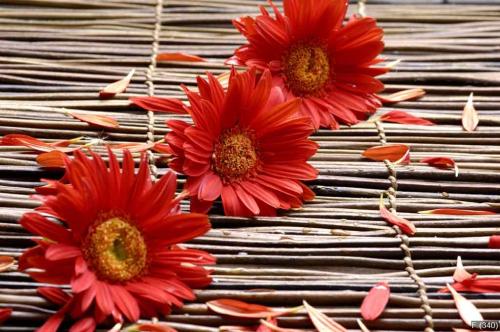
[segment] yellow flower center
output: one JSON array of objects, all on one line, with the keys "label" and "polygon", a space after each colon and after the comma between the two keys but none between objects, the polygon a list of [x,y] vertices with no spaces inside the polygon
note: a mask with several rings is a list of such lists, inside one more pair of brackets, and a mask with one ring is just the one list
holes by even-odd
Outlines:
[{"label": "yellow flower center", "polygon": [[224,181],[229,182],[245,178],[254,173],[258,164],[258,154],[253,136],[250,132],[244,131],[236,127],[225,132],[220,136],[218,141],[215,146],[213,157],[213,162],[214,170]]},{"label": "yellow flower center", "polygon": [[116,217],[102,222],[92,229],[86,240],[84,252],[85,258],[99,278],[114,282],[124,282],[134,278],[142,274],[146,268],[147,262],[147,247],[141,233],[136,227],[125,221]]},{"label": "yellow flower center", "polygon": [[286,83],[290,90],[297,96],[301,96],[312,95],[320,92],[329,79],[330,73],[330,67],[328,55],[323,48],[306,44],[298,44],[290,49],[284,58],[284,73],[286,77]]}]

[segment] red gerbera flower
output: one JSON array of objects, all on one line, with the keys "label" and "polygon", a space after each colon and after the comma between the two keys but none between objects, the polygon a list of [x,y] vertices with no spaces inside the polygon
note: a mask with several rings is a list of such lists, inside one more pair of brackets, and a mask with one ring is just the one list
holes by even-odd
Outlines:
[{"label": "red gerbera flower", "polygon": [[386,72],[387,68],[376,68],[370,67],[382,60],[376,58],[383,49],[383,31],[377,27],[374,18],[361,18],[354,16],[343,26],[343,22],[349,1],[341,0],[283,0],[284,15],[269,1],[274,11],[275,17],[271,16],[262,5],[261,14],[255,18],[243,17],[232,22],[247,39],[249,43],[237,49],[234,56],[227,60],[227,64],[255,66],[261,69],[269,68],[273,74],[273,84],[283,90],[287,100],[297,97],[302,98],[301,112],[311,118],[315,128],[324,127],[338,128],[338,121],[351,126],[370,115],[381,105],[375,94],[383,89],[383,84],[374,77]]},{"label": "red gerbera flower", "polygon": [[233,71],[230,78],[227,93],[212,75],[208,73],[208,81],[198,78],[199,94],[185,89],[191,105],[187,110],[193,118],[193,126],[181,120],[171,120],[166,123],[173,130],[165,137],[175,156],[170,166],[175,170],[187,175],[186,189],[191,193],[191,211],[207,212],[215,199],[221,196],[226,215],[248,216],[253,215],[274,215],[277,208],[285,209],[301,206],[303,199],[311,199],[315,194],[299,181],[316,179],[317,171],[306,162],[317,151],[317,144],[307,138],[314,130],[308,118],[297,116],[300,100],[296,99],[286,102],[279,88],[272,89],[271,74],[266,70],[258,80],[255,70],[239,74]]},{"label": "red gerbera flower", "polygon": [[[183,300],[194,300],[194,295],[190,287],[204,287],[210,283],[209,272],[199,265],[214,263],[214,258],[206,252],[181,248],[177,244],[203,234],[209,230],[210,226],[207,216],[199,214],[180,214],[179,202],[182,197],[174,198],[177,177],[170,171],[156,183],[152,183],[146,159],[142,159],[138,173],[134,173],[134,162],[130,153],[125,151],[121,170],[115,155],[109,151],[109,169],[101,157],[92,152],[92,160],[76,150],[75,159],[66,163],[66,184],[59,182],[53,183],[56,194],[43,197],[43,205],[35,212],[25,213],[20,222],[26,229],[44,238],[36,240],[37,246],[26,251],[19,260],[20,270],[26,270],[30,276],[39,282],[57,284],[71,284],[72,299],[65,308],[74,318],[85,318],[84,324],[99,323],[111,315],[116,322],[126,319],[136,321],[140,316],[147,317],[168,313],[172,305],[181,306]],[[47,331],[54,331],[62,320],[60,314],[45,324],[51,324]]]}]

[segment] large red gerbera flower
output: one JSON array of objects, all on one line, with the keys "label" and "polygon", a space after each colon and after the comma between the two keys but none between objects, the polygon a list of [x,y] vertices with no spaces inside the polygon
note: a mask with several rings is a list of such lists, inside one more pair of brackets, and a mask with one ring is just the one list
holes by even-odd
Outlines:
[{"label": "large red gerbera flower", "polygon": [[338,121],[351,126],[370,115],[381,105],[375,94],[383,89],[383,84],[374,77],[386,72],[386,68],[376,68],[370,67],[380,61],[377,57],[383,49],[383,31],[377,27],[374,19],[353,17],[343,26],[343,21],[349,2],[345,0],[283,0],[284,15],[269,1],[274,10],[274,18],[261,6],[261,14],[255,18],[245,17],[234,20],[233,24],[247,39],[249,43],[237,49],[234,56],[227,60],[227,64],[255,66],[261,69],[270,69],[273,75],[273,84],[281,88],[288,100],[297,97],[302,99],[301,112],[311,118],[316,128],[323,127],[338,128]]},{"label": "large red gerbera flower", "polygon": [[[194,295],[190,287],[204,287],[210,283],[209,272],[199,265],[214,263],[214,258],[206,252],[181,248],[177,244],[203,234],[209,230],[210,226],[207,216],[200,214],[180,214],[179,202],[182,197],[174,198],[176,186],[176,176],[170,171],[156,183],[152,183],[146,159],[142,159],[138,173],[134,173],[134,162],[130,153],[125,151],[121,170],[115,155],[109,151],[109,169],[101,157],[92,152],[92,160],[77,150],[74,160],[66,163],[66,184],[54,182],[56,194],[42,197],[43,205],[35,212],[25,213],[20,222],[23,227],[43,238],[36,241],[39,245],[24,252],[19,262],[19,270],[26,270],[31,277],[40,282],[55,284],[71,284],[72,298],[63,311],[80,318],[89,326],[101,322],[111,315],[116,322],[125,319],[136,321],[140,316],[147,317],[168,313],[172,305],[181,306],[183,300],[194,300]],[[63,315],[59,314],[46,322],[45,331],[54,331],[60,323]]]},{"label": "large red gerbera flower", "polygon": [[208,74],[208,81],[198,78],[199,94],[185,89],[191,105],[187,109],[195,123],[191,125],[181,120],[171,120],[166,123],[172,130],[166,137],[175,157],[170,165],[173,169],[187,175],[186,189],[191,193],[191,211],[207,212],[215,199],[221,196],[226,215],[246,216],[275,214],[277,208],[285,209],[301,206],[303,199],[310,199],[315,195],[299,181],[316,179],[317,171],[306,162],[317,151],[317,144],[307,138],[314,130],[308,118],[298,116],[299,99],[285,101],[280,89],[271,89],[272,82],[270,72],[265,70],[259,80],[254,69],[240,74],[233,71],[230,78],[227,93],[212,75]]}]

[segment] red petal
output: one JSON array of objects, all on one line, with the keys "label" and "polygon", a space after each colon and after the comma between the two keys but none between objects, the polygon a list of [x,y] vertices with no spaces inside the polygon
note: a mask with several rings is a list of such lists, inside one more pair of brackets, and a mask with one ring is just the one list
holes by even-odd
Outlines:
[{"label": "red petal", "polygon": [[413,88],[415,89],[410,89],[397,92],[387,96],[377,96],[382,102],[387,103],[394,103],[415,99],[417,99],[425,95],[425,91],[423,89],[417,88]]},{"label": "red petal", "polygon": [[497,249],[500,248],[500,235],[492,235],[489,240],[488,248],[493,248]]},{"label": "red petal", "polygon": [[465,130],[469,132],[475,131],[478,125],[479,121],[479,119],[478,114],[473,105],[473,93],[471,93],[465,106],[462,115],[462,125]]},{"label": "red petal", "polygon": [[95,331],[96,323],[93,317],[87,317],[79,320],[74,324],[72,326],[69,330],[69,332],[91,332]]},{"label": "red petal", "polygon": [[138,331],[151,332],[177,332],[176,330],[170,327],[164,323],[155,323],[157,324],[149,323],[144,323],[146,324],[141,324],[135,325],[135,327]]},{"label": "red petal", "polygon": [[429,165],[440,168],[450,168],[455,170],[455,176],[458,177],[458,167],[454,160],[448,157],[431,157],[420,160],[420,162],[429,164]]},{"label": "red petal", "polygon": [[461,318],[467,325],[472,327],[472,321],[482,321],[484,320],[481,314],[474,304],[464,297],[457,292],[451,285],[447,284],[447,287],[451,293],[454,301],[459,313]]},{"label": "red petal", "polygon": [[32,149],[39,152],[47,152],[55,150],[58,150],[62,152],[72,152],[78,148],[72,148],[58,147],[52,144],[44,142],[40,140],[27,135],[19,134],[9,134],[4,136],[1,140],[0,145],[15,146],[24,146]]},{"label": "red petal", "polygon": [[287,313],[292,310],[285,311],[278,311],[274,309],[269,307],[256,304],[252,304],[237,300],[229,299],[219,299],[217,300],[210,301],[205,304],[210,308],[210,309],[219,314],[243,318],[259,318],[274,317],[282,315]]},{"label": "red petal", "polygon": [[41,327],[36,330],[38,332],[53,332],[57,331],[63,320],[64,318],[65,312],[66,311],[61,309],[55,314],[50,317]]},{"label": "red petal", "polygon": [[100,310],[105,316],[110,315],[114,308],[114,304],[112,300],[112,298],[110,286],[103,282],[97,281],[95,282],[96,290],[96,304]]},{"label": "red petal", "polygon": [[73,292],[75,293],[79,293],[84,291],[90,288],[96,281],[96,277],[94,273],[90,271],[88,271],[83,273],[78,276],[76,276],[71,280],[71,284]]},{"label": "red petal", "polygon": [[204,176],[201,181],[198,192],[198,199],[205,201],[213,201],[218,198],[221,194],[223,184],[219,176],[214,173],[209,173]]},{"label": "red petal", "polygon": [[51,244],[47,249],[45,255],[46,259],[53,261],[74,258],[82,255],[81,250],[77,247],[71,245],[63,244]]},{"label": "red petal", "polygon": [[129,321],[133,322],[138,320],[140,315],[140,310],[137,302],[135,298],[124,288],[118,285],[116,286],[112,286],[112,294],[114,302],[119,310],[126,316]]},{"label": "red petal", "polygon": [[389,144],[387,145],[382,145],[369,148],[362,153],[363,156],[372,160],[379,161],[388,160],[392,162],[398,162],[405,158],[409,153],[410,149],[407,145],[401,144]]},{"label": "red petal", "polygon": [[492,215],[496,214],[495,212],[491,211],[475,210],[455,209],[441,208],[443,209],[436,209],[430,210],[420,211],[417,213],[424,214],[428,214],[447,215]]},{"label": "red petal", "polygon": [[2,272],[6,271],[15,264],[15,260],[13,257],[7,256],[0,256],[0,272]]},{"label": "red petal", "polygon": [[195,55],[192,55],[180,52],[175,52],[171,53],[161,53],[157,55],[156,60],[160,62],[165,61],[174,61],[193,62],[203,62],[207,61],[203,58]]},{"label": "red petal", "polygon": [[305,301],[303,303],[306,310],[311,320],[316,328],[320,332],[347,332],[347,329],[324,314],[318,310],[311,306]]},{"label": "red petal", "polygon": [[99,94],[100,98],[110,98],[116,95],[125,91],[130,83],[131,79],[135,72],[135,69],[132,69],[125,77],[115,82],[110,84],[103,89],[101,90]]},{"label": "red petal", "polygon": [[38,214],[34,213],[27,213],[22,216],[20,223],[24,228],[33,233],[57,242],[69,243],[73,242],[71,240],[72,236],[70,232],[65,228],[55,223],[48,220],[44,217]]},{"label": "red petal", "polygon": [[84,113],[71,112],[70,113],[69,110],[67,114],[81,121],[88,123],[88,124],[97,126],[105,128],[111,128],[111,129],[119,127],[119,123],[114,119],[110,117],[101,115],[83,114]]},{"label": "red petal", "polygon": [[0,310],[0,324],[3,324],[11,315],[13,310],[10,308],[3,308],[1,309]]},{"label": "red petal", "polygon": [[379,119],[381,121],[398,123],[403,124],[426,125],[424,126],[434,125],[434,123],[428,120],[418,117],[414,116],[403,111],[394,110],[383,114]]},{"label": "red petal", "polygon": [[65,166],[65,161],[67,157],[67,155],[57,150],[52,150],[54,151],[46,152],[42,153],[36,157],[36,160],[39,165],[43,167],[54,168],[64,168]]},{"label": "red petal", "polygon": [[416,233],[416,229],[414,225],[409,221],[405,219],[395,215],[388,210],[385,206],[383,200],[383,193],[380,197],[380,201],[379,208],[381,217],[391,224],[398,226],[404,233],[409,235],[413,235]]},{"label": "red petal", "polygon": [[[180,100],[173,98],[149,97],[134,97],[129,99],[129,101],[138,106],[148,111],[161,112],[180,114],[185,114],[187,113],[186,109],[184,105]],[[170,122],[176,120],[171,120]]]},{"label": "red petal", "polygon": [[37,290],[38,293],[53,303],[58,305],[61,306],[65,305],[71,298],[71,296],[66,293],[59,288],[51,287],[39,287]]},{"label": "red petal", "polygon": [[376,320],[382,313],[385,309],[390,297],[390,289],[388,283],[384,281],[379,283],[372,288],[364,299],[361,306],[361,313],[362,317],[366,320]]}]

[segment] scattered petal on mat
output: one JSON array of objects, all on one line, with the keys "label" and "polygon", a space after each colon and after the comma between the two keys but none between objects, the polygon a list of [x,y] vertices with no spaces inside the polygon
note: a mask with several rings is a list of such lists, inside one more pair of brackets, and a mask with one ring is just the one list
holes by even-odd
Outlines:
[{"label": "scattered petal on mat", "polygon": [[261,325],[267,327],[269,331],[278,332],[302,332],[305,330],[296,329],[282,328],[278,326],[274,323],[270,321],[261,319],[260,321]]},{"label": "scattered petal on mat", "polygon": [[440,208],[442,209],[437,209],[421,211],[418,211],[418,213],[423,214],[430,214],[449,215],[492,215],[496,214],[496,213],[492,211],[476,210],[456,209],[448,208]]},{"label": "scattered petal on mat", "polygon": [[457,265],[454,273],[453,278],[455,281],[456,282],[462,282],[471,278],[473,276],[468,272],[467,272],[462,263],[461,256],[458,256],[457,259]]},{"label": "scattered petal on mat", "polygon": [[413,223],[409,221],[394,214],[386,208],[384,203],[383,196],[381,193],[379,206],[380,214],[384,220],[391,224],[399,227],[405,234],[410,235],[414,235],[416,232],[416,228]]},{"label": "scattered petal on mat", "polygon": [[382,313],[385,309],[390,297],[390,289],[388,283],[384,281],[377,284],[372,288],[364,299],[361,306],[361,314],[364,319],[369,321],[377,319]]},{"label": "scattered petal on mat", "polygon": [[13,310],[10,308],[1,308],[0,311],[0,324],[3,324],[11,315]]},{"label": "scattered petal on mat", "polygon": [[227,315],[236,317],[249,318],[260,318],[275,317],[298,310],[294,308],[287,310],[279,311],[274,309],[270,307],[265,306],[256,304],[252,304],[237,300],[229,299],[218,299],[206,303],[209,308],[215,312],[223,315]]},{"label": "scattered petal on mat", "polygon": [[358,317],[357,322],[359,326],[361,331],[364,332],[370,332],[370,331],[362,321],[361,321]]},{"label": "scattered petal on mat", "polygon": [[406,112],[397,110],[393,110],[383,114],[379,119],[380,121],[387,122],[392,122],[394,123],[405,124],[422,125],[427,126],[434,125],[434,123],[430,121],[410,114]]},{"label": "scattered petal on mat", "polygon": [[133,331],[156,332],[176,332],[178,331],[170,327],[164,323],[142,323],[144,324],[139,324],[135,325]]},{"label": "scattered petal on mat", "polygon": [[488,247],[493,249],[499,249],[500,247],[500,235],[492,235],[489,239]]},{"label": "scattered petal on mat", "polygon": [[75,112],[68,111],[67,114],[81,121],[88,123],[88,124],[111,129],[120,127],[118,121],[113,118],[106,116],[100,115],[86,114]]},{"label": "scattered petal on mat", "polygon": [[377,161],[381,161],[388,160],[395,163],[399,163],[407,160],[409,156],[409,152],[410,150],[409,146],[402,144],[389,144],[385,145],[375,146],[367,149],[361,154],[366,158]]},{"label": "scattered petal on mat", "polygon": [[347,329],[317,309],[308,304],[306,301],[303,301],[303,304],[313,324],[319,332],[347,332]]},{"label": "scattered petal on mat", "polygon": [[72,148],[55,146],[54,144],[44,142],[36,138],[32,137],[28,135],[20,134],[8,134],[1,138],[0,145],[9,146],[22,146],[27,147],[35,151],[40,152],[47,152],[51,151],[58,150],[62,152],[70,152],[74,151],[79,148]]},{"label": "scattered petal on mat", "polygon": [[429,164],[431,166],[438,167],[436,168],[441,168],[454,169],[455,173],[455,177],[458,177],[459,171],[458,166],[455,161],[451,158],[447,157],[429,157],[421,160],[420,161],[420,162]]},{"label": "scattered petal on mat", "polygon": [[377,97],[384,103],[395,103],[410,100],[416,99],[420,98],[425,95],[425,90],[424,90],[420,88],[412,88],[414,89],[403,90],[392,94],[387,96],[382,96],[378,95]]},{"label": "scattered petal on mat", "polygon": [[157,55],[156,60],[160,62],[165,61],[172,61],[191,62],[206,62],[206,59],[203,58],[195,55],[192,55],[180,52],[176,52],[172,53],[161,53]]},{"label": "scattered petal on mat", "polygon": [[9,256],[0,256],[0,272],[3,272],[7,270],[14,265],[15,261],[15,260],[13,257]]},{"label": "scattered petal on mat", "polygon": [[124,92],[127,88],[135,72],[135,69],[132,69],[125,77],[115,82],[108,85],[99,92],[99,97],[102,98],[109,98],[113,97],[117,94]]},{"label": "scattered petal on mat", "polygon": [[468,100],[464,108],[462,115],[462,125],[465,130],[469,132],[475,131],[478,125],[479,121],[478,113],[474,107],[473,102],[473,93],[471,93],[468,98]]},{"label": "scattered petal on mat", "polygon": [[107,145],[113,150],[127,150],[133,153],[139,152],[143,152],[151,148],[156,144],[152,143],[121,143],[119,144],[113,144]]},{"label": "scattered petal on mat", "polygon": [[64,168],[65,166],[65,159],[68,158],[66,154],[62,152],[57,150],[53,150],[53,151],[46,152],[39,154],[36,158],[37,163],[41,166],[43,167],[56,168]]},{"label": "scattered petal on mat", "polygon": [[457,309],[462,319],[467,325],[472,327],[472,321],[482,321],[483,319],[481,314],[474,304],[464,297],[457,292],[451,285],[447,284],[447,287],[451,293]]},{"label": "scattered petal on mat", "polygon": [[[270,328],[264,324],[261,323],[258,327],[256,331],[254,332],[272,332],[271,328]],[[273,317],[269,317],[265,320],[268,322],[276,326],[278,325],[277,319]]]},{"label": "scattered petal on mat", "polygon": [[133,97],[129,99],[130,102],[146,110],[156,112],[162,112],[180,114],[187,114],[185,106],[180,100],[171,98],[155,97],[149,97]]}]

